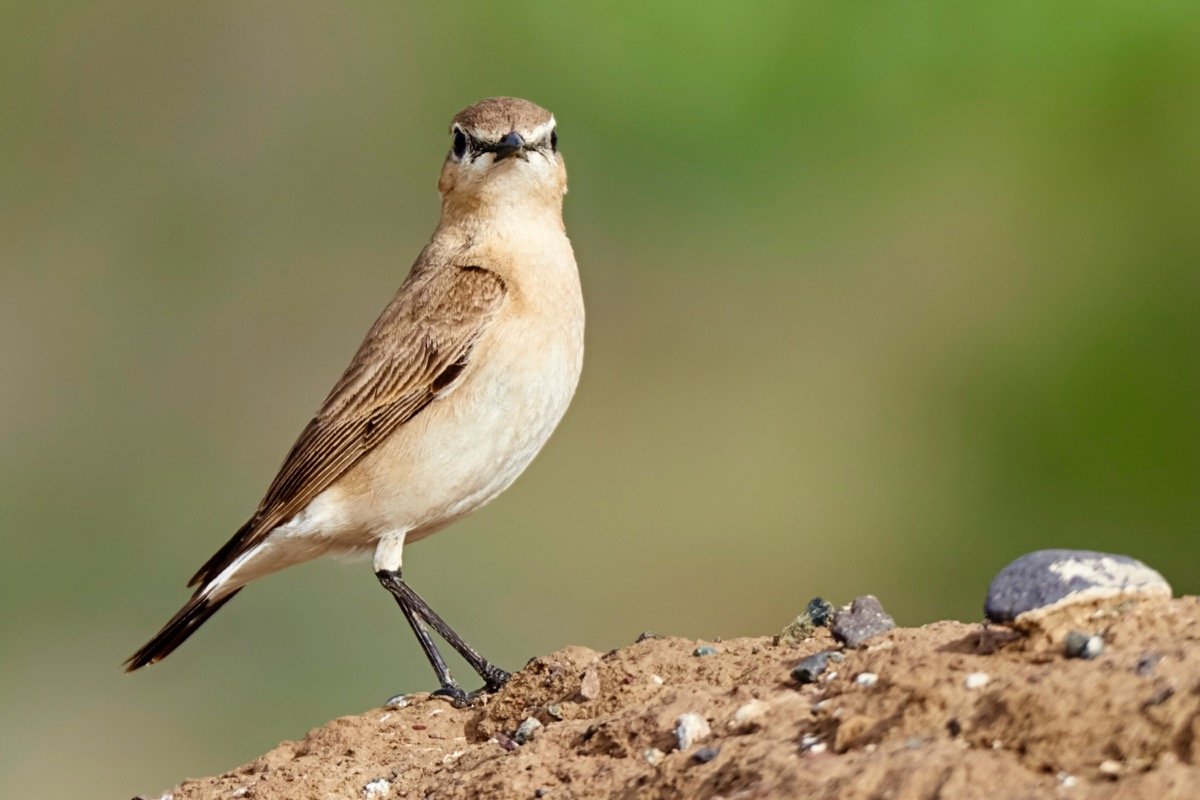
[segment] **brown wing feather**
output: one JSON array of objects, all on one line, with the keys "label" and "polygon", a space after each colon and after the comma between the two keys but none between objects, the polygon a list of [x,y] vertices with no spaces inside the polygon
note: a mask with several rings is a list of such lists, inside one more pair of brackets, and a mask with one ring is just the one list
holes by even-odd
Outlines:
[{"label": "brown wing feather", "polygon": [[505,296],[505,283],[494,273],[477,266],[435,268],[418,266],[368,333],[353,360],[290,451],[254,515],[190,580],[189,587],[210,580],[239,556],[264,539],[272,530],[298,513],[389,434],[419,413],[468,365],[472,347],[497,312]]}]

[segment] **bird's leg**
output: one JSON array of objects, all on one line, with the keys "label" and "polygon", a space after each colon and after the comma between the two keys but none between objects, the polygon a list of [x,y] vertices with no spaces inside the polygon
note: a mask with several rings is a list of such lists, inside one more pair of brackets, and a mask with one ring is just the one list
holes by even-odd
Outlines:
[{"label": "bird's leg", "polygon": [[396,589],[396,585],[405,586],[398,571],[378,571],[376,575],[381,584],[392,594],[412,629],[423,651],[436,674],[440,687],[434,694],[448,697],[458,706],[466,705],[469,701],[469,695],[460,688],[452,676],[444,659],[429,634],[423,622],[406,600],[405,593]]},{"label": "bird's leg", "polygon": [[509,673],[492,664],[462,638],[413,590],[401,578],[399,571],[378,571],[377,576],[381,583],[394,596],[416,631],[419,639],[424,635],[422,646],[445,688],[445,683],[439,670],[438,661],[445,670],[445,663],[429,639],[428,634],[419,623],[427,623],[441,637],[454,648],[483,680],[488,691],[497,691],[511,678]]}]

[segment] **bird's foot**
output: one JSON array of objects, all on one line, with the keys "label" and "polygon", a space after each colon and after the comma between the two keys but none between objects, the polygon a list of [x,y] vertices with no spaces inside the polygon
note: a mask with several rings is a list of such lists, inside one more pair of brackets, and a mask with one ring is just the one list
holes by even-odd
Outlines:
[{"label": "bird's foot", "polygon": [[453,706],[457,708],[464,708],[470,705],[478,694],[474,693],[468,693],[455,684],[445,684],[440,688],[432,693],[431,696],[436,697],[444,697],[450,700]]}]

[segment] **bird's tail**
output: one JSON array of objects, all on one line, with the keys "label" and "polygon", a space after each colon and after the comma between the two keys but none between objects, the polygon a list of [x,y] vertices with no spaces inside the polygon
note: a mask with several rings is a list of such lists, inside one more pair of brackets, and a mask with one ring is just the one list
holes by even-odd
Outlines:
[{"label": "bird's tail", "polygon": [[239,588],[215,600],[207,597],[202,592],[197,592],[152,639],[126,660],[124,665],[127,672],[131,672],[146,665],[154,663],[169,655],[241,589]]}]

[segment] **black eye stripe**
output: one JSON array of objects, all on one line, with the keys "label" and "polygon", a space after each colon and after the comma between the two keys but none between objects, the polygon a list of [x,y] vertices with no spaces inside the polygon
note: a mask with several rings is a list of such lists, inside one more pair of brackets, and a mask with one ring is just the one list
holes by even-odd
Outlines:
[{"label": "black eye stripe", "polygon": [[[486,153],[497,153],[500,149],[499,142],[485,142],[468,133],[460,128],[454,127],[453,134],[452,153],[456,159],[461,159],[469,154],[472,162],[480,155]],[[549,134],[536,143],[527,142],[522,149],[529,152],[545,149],[549,145],[550,152],[557,152],[558,137],[556,129],[552,129]]]}]

